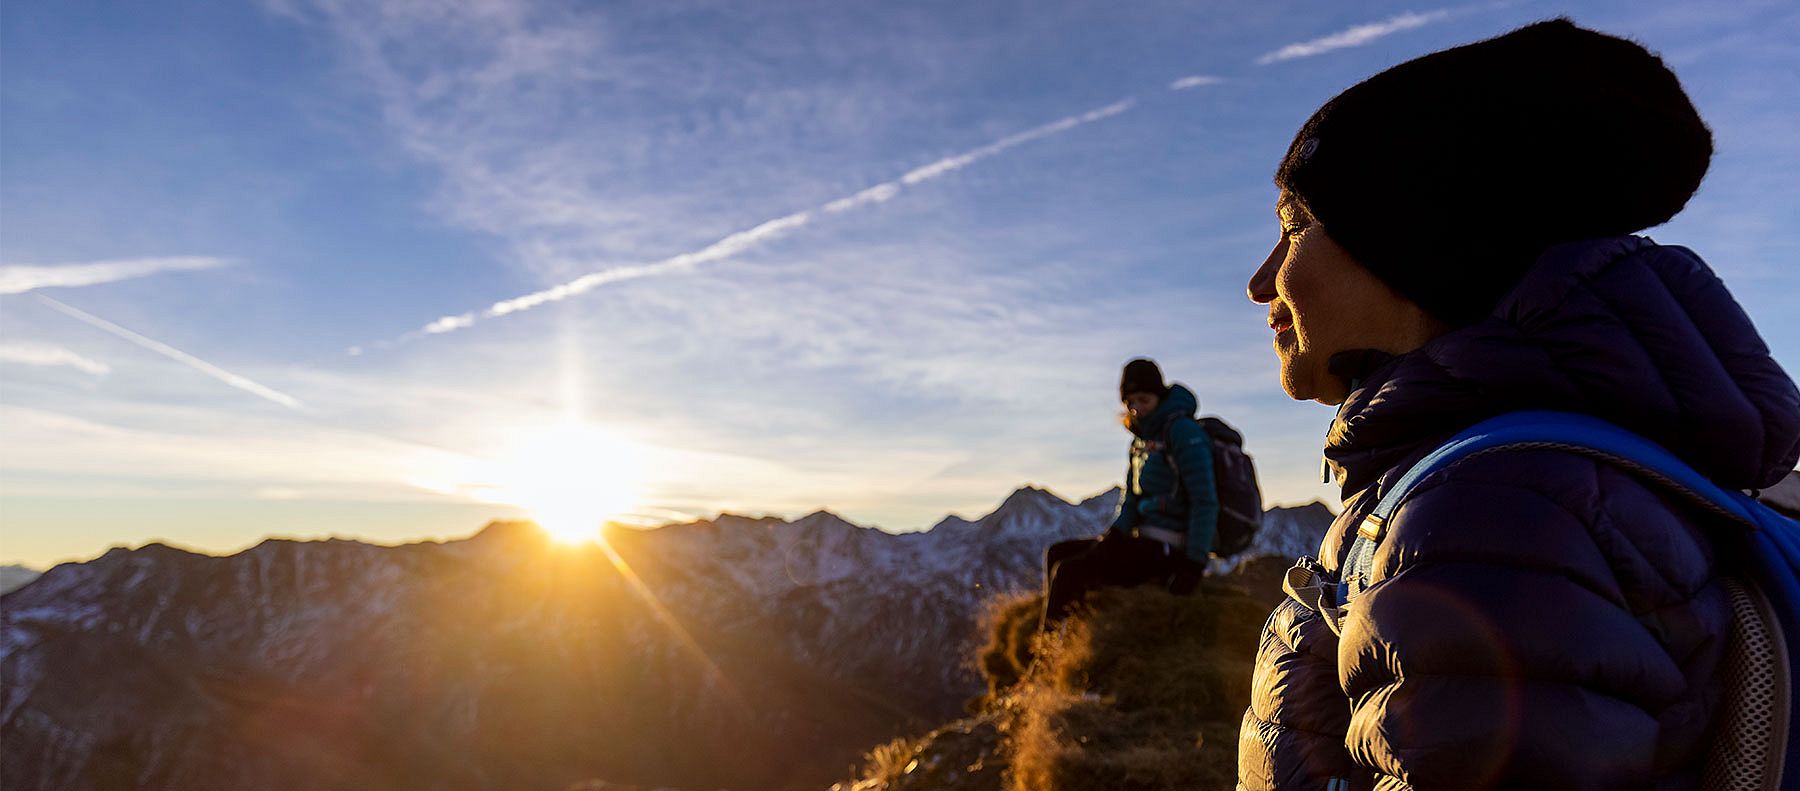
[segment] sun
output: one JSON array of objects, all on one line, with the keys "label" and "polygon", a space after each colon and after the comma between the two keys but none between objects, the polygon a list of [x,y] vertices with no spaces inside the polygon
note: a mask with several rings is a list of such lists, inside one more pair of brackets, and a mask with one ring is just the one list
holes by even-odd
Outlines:
[{"label": "sun", "polygon": [[640,496],[639,454],[633,445],[585,421],[568,421],[522,432],[506,451],[493,460],[491,473],[485,477],[493,484],[486,499],[523,508],[552,538],[567,543],[598,541],[605,523],[638,507]]}]

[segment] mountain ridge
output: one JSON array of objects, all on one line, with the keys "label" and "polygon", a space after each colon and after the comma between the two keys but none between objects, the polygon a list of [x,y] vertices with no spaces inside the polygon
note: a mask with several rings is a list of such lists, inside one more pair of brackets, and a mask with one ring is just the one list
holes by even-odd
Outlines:
[{"label": "mountain ridge", "polygon": [[0,761],[0,786],[27,789],[238,787],[480,788],[506,777],[507,786],[554,789],[586,779],[687,788],[769,789],[826,784],[872,744],[957,716],[981,683],[971,664],[980,616],[994,595],[1037,587],[1041,552],[1049,542],[1097,533],[1112,516],[1117,490],[1072,503],[1037,487],[1021,487],[989,513],[960,527],[899,534],[855,525],[824,509],[794,520],[727,515],[648,530],[611,530],[608,547],[557,545],[529,522],[496,520],[468,538],[384,546],[347,539],[269,539],[230,556],[205,555],[158,542],[55,568],[0,600],[0,730],[10,747]]}]

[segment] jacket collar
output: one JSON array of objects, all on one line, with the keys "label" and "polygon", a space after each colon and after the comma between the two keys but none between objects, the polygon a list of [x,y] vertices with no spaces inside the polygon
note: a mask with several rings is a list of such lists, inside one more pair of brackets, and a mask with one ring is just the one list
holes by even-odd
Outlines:
[{"label": "jacket collar", "polygon": [[1546,251],[1518,287],[1483,322],[1448,332],[1414,351],[1391,358],[1361,352],[1333,357],[1333,370],[1354,384],[1326,436],[1325,458],[1347,495],[1363,490],[1390,469],[1482,419],[1518,409],[1552,409],[1596,415],[1657,441],[1721,484],[1734,489],[1766,486],[1786,474],[1800,455],[1800,391],[1774,361],[1749,320],[1709,268],[1684,248],[1661,247],[1641,237],[1619,237],[1558,245]]}]

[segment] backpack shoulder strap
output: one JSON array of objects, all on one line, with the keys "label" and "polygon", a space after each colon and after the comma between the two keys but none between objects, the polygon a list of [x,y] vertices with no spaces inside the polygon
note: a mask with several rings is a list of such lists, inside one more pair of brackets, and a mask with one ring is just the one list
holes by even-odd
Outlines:
[{"label": "backpack shoulder strap", "polygon": [[1352,595],[1365,588],[1376,545],[1385,533],[1387,524],[1424,479],[1469,457],[1500,451],[1541,449],[1577,453],[1630,471],[1712,513],[1755,530],[1762,520],[1761,509],[1748,496],[1720,488],[1666,449],[1641,436],[1603,420],[1586,415],[1549,411],[1517,411],[1487,420],[1462,431],[1408,469],[1381,499],[1360,525],[1342,576]]},{"label": "backpack shoulder strap", "polygon": [[[1755,586],[1774,613],[1778,631],[1774,639],[1785,643],[1785,657],[1800,657],[1800,603],[1800,524],[1745,494],[1718,486],[1666,449],[1641,436],[1595,417],[1551,411],[1520,411],[1487,420],[1461,432],[1406,471],[1360,526],[1336,588],[1342,604],[1367,587],[1375,549],[1392,517],[1425,478],[1464,459],[1491,452],[1541,449],[1574,453],[1596,459],[1625,470],[1743,529],[1748,548],[1744,567],[1736,571]],[[1774,714],[1779,730],[1769,735],[1776,750],[1772,770],[1791,783],[1782,767],[1800,761],[1800,708],[1784,705]],[[1786,690],[1800,689],[1800,664],[1784,662],[1776,671],[1786,676]]]},{"label": "backpack shoulder strap", "polygon": [[1174,450],[1175,446],[1172,440],[1175,425],[1183,420],[1194,423],[1202,435],[1208,438],[1209,452],[1218,437],[1211,431],[1207,422],[1210,418],[1177,417],[1168,421],[1163,428],[1159,438],[1162,455],[1175,473],[1176,485],[1176,491],[1180,492],[1181,482],[1180,466]]},{"label": "backpack shoulder strap", "polygon": [[1181,497],[1184,487],[1179,462],[1174,451],[1172,442],[1175,424],[1183,418],[1177,417],[1166,421],[1159,436],[1160,453],[1169,466],[1172,473],[1172,486],[1168,495],[1171,502]]},{"label": "backpack shoulder strap", "polygon": [[1381,500],[1369,518],[1385,523],[1424,478],[1470,456],[1505,450],[1543,449],[1570,452],[1605,461],[1646,478],[1725,518],[1751,526],[1758,524],[1757,508],[1747,495],[1722,489],[1666,449],[1639,435],[1598,418],[1572,413],[1548,411],[1518,411],[1490,419],[1464,430],[1409,469]]}]

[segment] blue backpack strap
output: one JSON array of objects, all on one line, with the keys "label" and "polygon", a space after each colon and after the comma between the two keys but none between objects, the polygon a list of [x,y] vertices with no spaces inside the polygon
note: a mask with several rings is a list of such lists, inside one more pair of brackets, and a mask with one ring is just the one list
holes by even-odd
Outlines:
[{"label": "blue backpack strap", "polygon": [[[1755,529],[1759,526],[1762,507],[1743,494],[1722,489],[1667,450],[1641,436],[1600,419],[1585,415],[1548,411],[1518,411],[1487,420],[1462,431],[1414,465],[1392,486],[1360,526],[1346,566],[1345,580],[1356,593],[1367,584],[1351,578],[1366,579],[1373,552],[1393,515],[1424,479],[1472,455],[1503,450],[1548,449],[1594,457],[1644,477],[1721,516]],[[1800,542],[1794,542],[1792,558],[1800,561]],[[1800,579],[1800,565],[1793,565],[1793,573]]]},{"label": "blue backpack strap", "polygon": [[1173,453],[1173,426],[1180,417],[1176,417],[1166,421],[1159,435],[1160,453],[1169,465],[1173,473],[1174,487],[1170,495],[1171,501],[1180,495],[1182,487],[1182,479],[1178,462]]},{"label": "blue backpack strap", "polygon": [[[1520,411],[1493,418],[1464,430],[1409,469],[1383,497],[1360,526],[1341,575],[1346,601],[1369,586],[1374,552],[1394,514],[1424,479],[1468,457],[1489,452],[1539,449],[1573,453],[1598,459],[1633,473],[1665,490],[1744,528],[1748,554],[1744,577],[1758,587],[1776,612],[1790,657],[1800,657],[1800,525],[1744,494],[1718,486],[1663,447],[1639,435],[1592,416],[1550,411]],[[1800,755],[1800,707],[1791,707],[1787,749],[1790,776]],[[1800,689],[1800,662],[1793,662],[1789,689]]]}]

